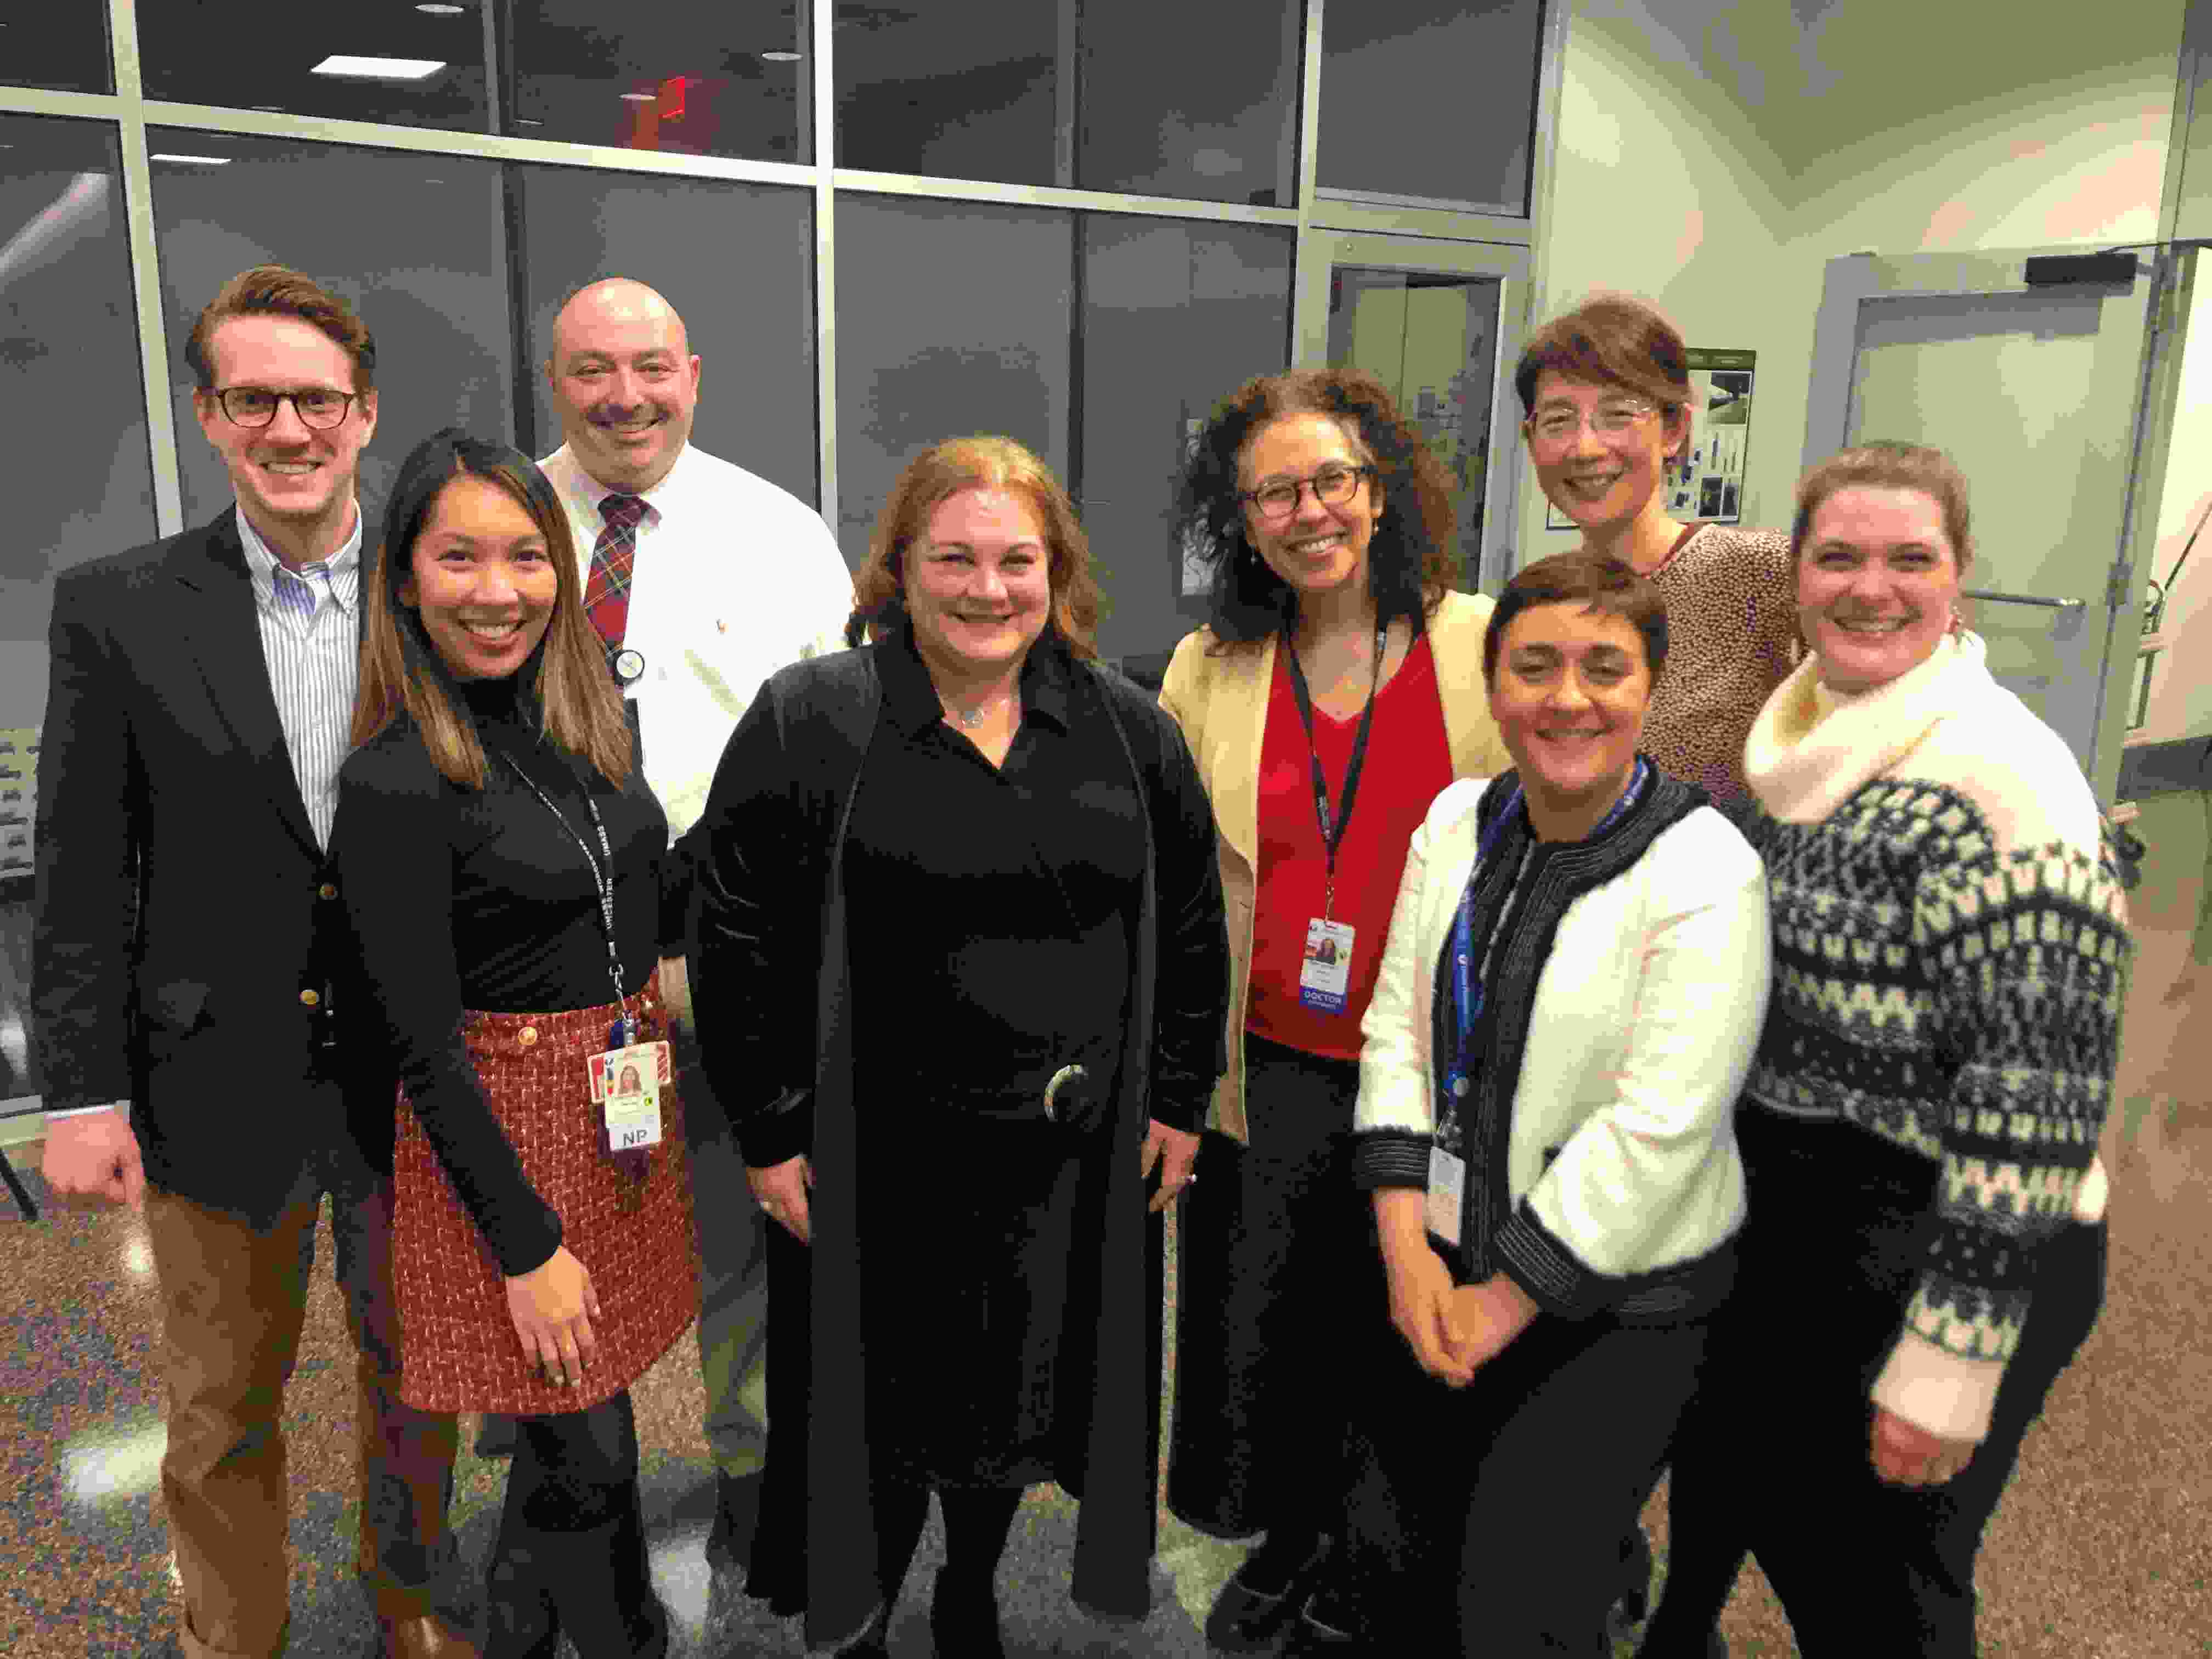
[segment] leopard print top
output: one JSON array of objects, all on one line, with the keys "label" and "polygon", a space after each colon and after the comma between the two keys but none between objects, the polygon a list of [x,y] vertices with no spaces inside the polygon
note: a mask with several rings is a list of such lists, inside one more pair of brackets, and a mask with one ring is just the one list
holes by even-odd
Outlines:
[{"label": "leopard print top", "polygon": [[1752,803],[1744,773],[1744,745],[1758,712],[1805,654],[1797,621],[1790,540],[1786,532],[1698,524],[1652,577],[1666,601],[1669,637],[1668,657],[1646,715],[1643,748],[1664,772],[1708,789],[1717,807],[1740,820]]}]

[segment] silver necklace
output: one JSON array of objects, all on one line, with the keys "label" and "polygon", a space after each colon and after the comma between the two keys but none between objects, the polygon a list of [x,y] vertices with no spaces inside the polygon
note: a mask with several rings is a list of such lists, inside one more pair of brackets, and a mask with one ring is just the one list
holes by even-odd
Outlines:
[{"label": "silver necklace", "polygon": [[1003,696],[972,709],[952,708],[949,710],[963,729],[972,731],[979,728],[986,718],[988,710],[1006,702],[1006,698]]}]

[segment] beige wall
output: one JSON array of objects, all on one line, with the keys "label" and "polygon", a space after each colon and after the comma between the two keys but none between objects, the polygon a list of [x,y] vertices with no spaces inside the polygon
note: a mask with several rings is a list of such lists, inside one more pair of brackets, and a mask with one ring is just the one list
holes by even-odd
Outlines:
[{"label": "beige wall", "polygon": [[[1539,265],[1538,320],[1598,288],[1644,293],[1668,309],[1692,344],[1759,352],[1745,522],[1785,526],[1802,458],[1813,329],[1827,259],[1848,254],[2149,240],[2155,237],[2182,25],[2183,0],[2131,0],[2080,9],[2033,8],[1985,0],[1573,0],[1564,65],[1556,183]],[[1520,531],[1522,562],[1573,544],[1573,532],[1546,532],[1543,499],[1528,474]]]},{"label": "beige wall", "polygon": [[[2180,559],[2191,531],[2212,507],[2212,267],[2201,268],[2190,306],[2179,399],[2160,503],[2154,574],[2162,581]],[[2142,736],[2151,741],[2212,736],[2212,528],[2208,528],[2187,557],[2168,599],[2161,630],[2168,646],[2154,661],[2148,714]]]}]

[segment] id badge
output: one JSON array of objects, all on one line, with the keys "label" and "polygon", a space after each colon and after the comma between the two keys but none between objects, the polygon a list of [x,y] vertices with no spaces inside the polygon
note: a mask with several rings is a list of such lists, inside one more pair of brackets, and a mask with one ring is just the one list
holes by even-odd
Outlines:
[{"label": "id badge", "polygon": [[1310,921],[1299,981],[1298,997],[1301,1006],[1325,1013],[1340,1013],[1346,1005],[1350,970],[1356,930],[1347,924],[1316,917]]},{"label": "id badge", "polygon": [[592,1056],[589,1064],[592,1097],[602,1106],[608,1152],[617,1152],[649,1148],[662,1142],[662,1123],[658,1095],[670,1079],[672,1069],[666,1042],[654,1042],[609,1050]]},{"label": "id badge", "polygon": [[1430,1233],[1455,1249],[1460,1245],[1466,1164],[1463,1158],[1438,1146],[1431,1146],[1425,1201],[1425,1225]]},{"label": "id badge", "polygon": [[672,1079],[672,1066],[668,1044],[663,1041],[618,1048],[591,1055],[588,1060],[589,1097],[594,1103],[602,1103],[616,1093],[666,1085]]}]

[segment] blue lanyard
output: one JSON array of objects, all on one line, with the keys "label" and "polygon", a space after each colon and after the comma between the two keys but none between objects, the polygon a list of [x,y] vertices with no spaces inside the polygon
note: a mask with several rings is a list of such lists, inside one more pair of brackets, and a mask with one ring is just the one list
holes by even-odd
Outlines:
[{"label": "blue lanyard", "polygon": [[[1451,1097],[1437,1114],[1439,1122],[1472,1088],[1467,1056],[1472,1035],[1486,1004],[1486,986],[1474,961],[1473,908],[1476,884],[1489,864],[1498,842],[1521,805],[1523,793],[1517,781],[1503,810],[1480,840],[1476,860],[1457,906],[1449,945],[1454,971],[1456,1044],[1445,1077]],[[1592,840],[1608,830],[1639,799],[1651,769],[1638,755],[1628,787],[1592,833]]]}]

